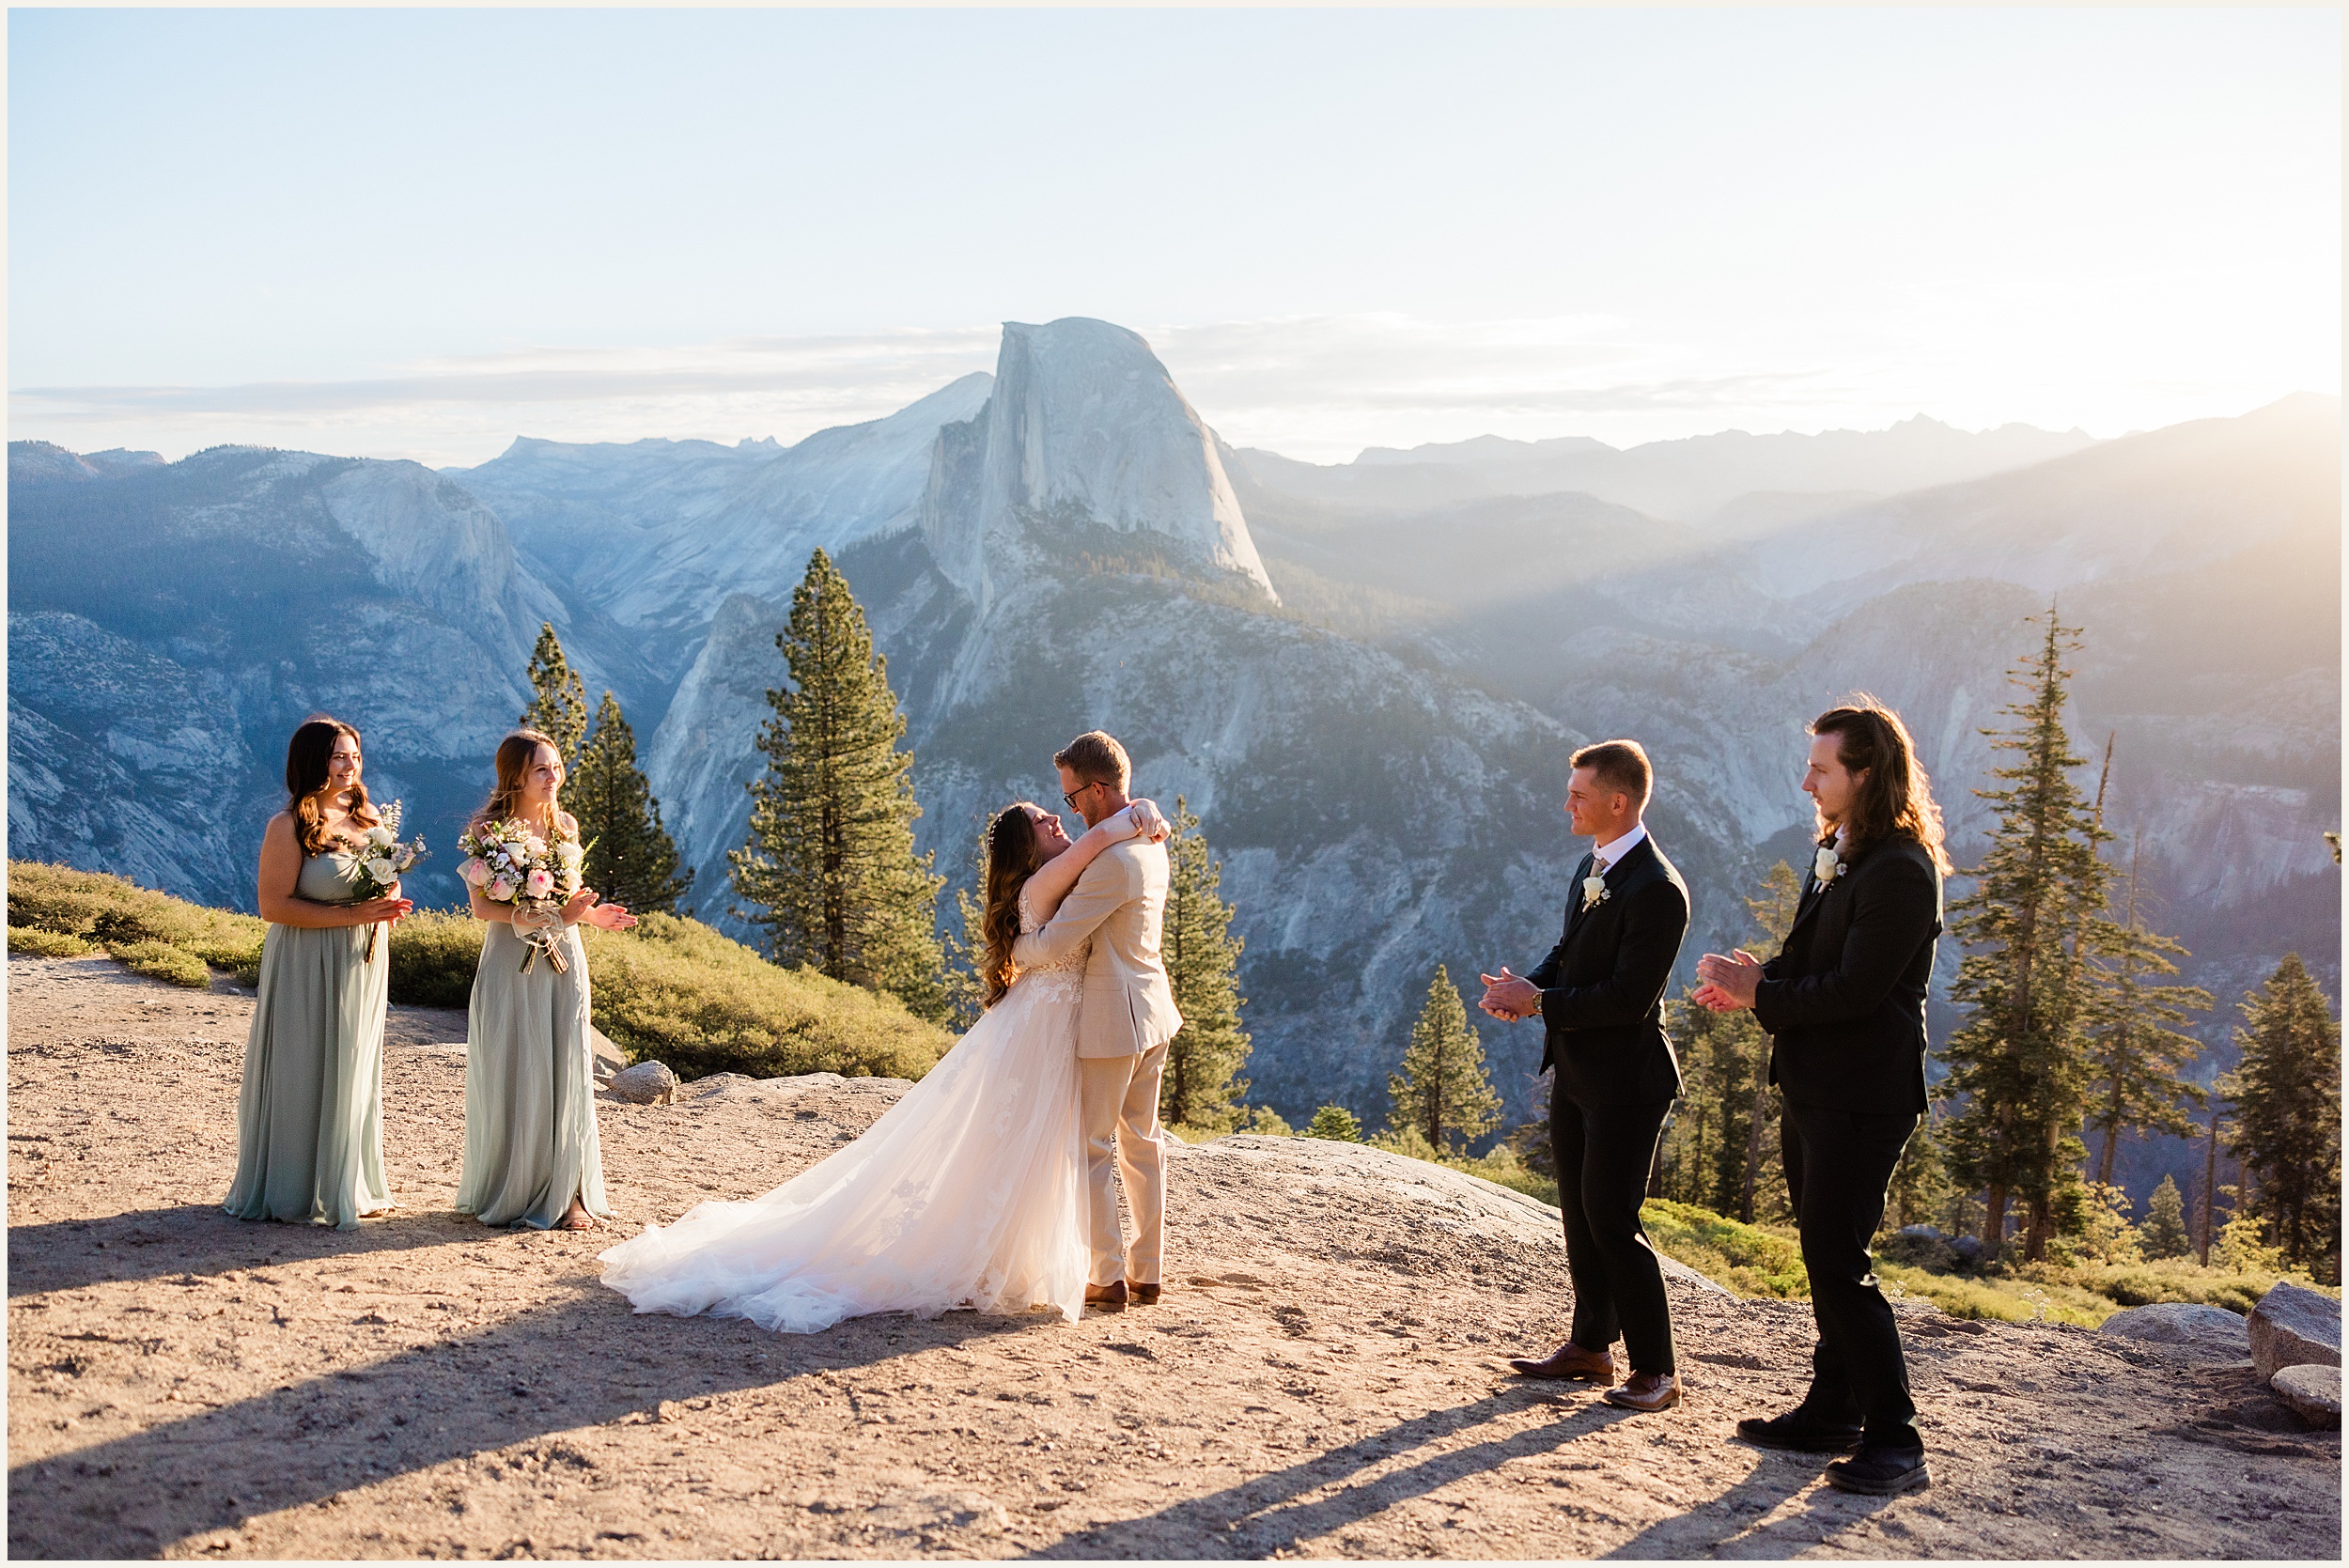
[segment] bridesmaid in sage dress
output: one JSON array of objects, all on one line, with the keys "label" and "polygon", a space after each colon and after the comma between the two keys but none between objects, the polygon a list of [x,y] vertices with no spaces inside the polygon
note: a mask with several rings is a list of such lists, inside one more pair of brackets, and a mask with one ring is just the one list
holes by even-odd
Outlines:
[{"label": "bridesmaid in sage dress", "polygon": [[[470,1001],[464,1163],[456,1207],[488,1224],[584,1230],[612,1216],[604,1196],[589,1042],[590,993],[586,956],[575,927],[583,922],[609,931],[633,926],[636,918],[583,887],[561,906],[562,971],[543,958],[521,970],[529,949],[515,929],[516,905],[490,900],[471,879],[471,911],[489,925]],[[505,738],[496,754],[496,786],[474,825],[518,817],[552,843],[577,845],[577,822],[556,803],[566,771],[557,745],[538,731],[521,730]]]},{"label": "bridesmaid in sage dress", "polygon": [[381,1141],[381,1065],[390,943],[379,941],[373,960],[364,957],[368,932],[377,923],[394,923],[413,907],[397,892],[364,902],[355,900],[359,844],[379,819],[361,781],[363,754],[355,729],[320,716],[302,723],[288,742],[286,775],[290,802],[267,825],[259,863],[257,904],[268,924],[260,968],[257,1001],[246,1048],[239,1112],[239,1164],[225,1207],[235,1218],[356,1226],[360,1218],[392,1209]]}]

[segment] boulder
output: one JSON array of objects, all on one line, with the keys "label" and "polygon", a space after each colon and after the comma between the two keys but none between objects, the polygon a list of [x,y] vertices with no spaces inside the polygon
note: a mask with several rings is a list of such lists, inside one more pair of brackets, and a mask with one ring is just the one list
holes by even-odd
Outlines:
[{"label": "boulder", "polygon": [[2248,1319],[2252,1359],[2261,1377],[2270,1378],[2286,1367],[2306,1364],[2337,1367],[2341,1365],[2341,1302],[2317,1291],[2287,1281],[2279,1281],[2259,1302]]},{"label": "boulder", "polygon": [[592,1072],[600,1086],[628,1065],[626,1053],[591,1024],[587,1026],[586,1034],[591,1055]]},{"label": "boulder", "polygon": [[2303,1363],[2283,1368],[2270,1378],[2270,1388],[2281,1400],[2312,1427],[2338,1428],[2341,1423],[2341,1373],[2339,1367]]},{"label": "boulder", "polygon": [[1904,1228],[1880,1241],[1875,1249],[1876,1255],[1891,1262],[1937,1273],[1948,1273],[1961,1267],[1966,1261],[1952,1244],[1952,1238],[1937,1228],[1929,1225],[1914,1225]]},{"label": "boulder", "polygon": [[2219,1307],[2187,1303],[2156,1303],[2118,1312],[2103,1323],[2097,1331],[2104,1335],[2214,1353],[2239,1359],[2250,1352],[2245,1318]]},{"label": "boulder", "polygon": [[614,1073],[607,1087],[614,1098],[630,1103],[652,1105],[670,1103],[676,1096],[679,1082],[676,1074],[665,1064],[656,1061],[638,1063]]}]

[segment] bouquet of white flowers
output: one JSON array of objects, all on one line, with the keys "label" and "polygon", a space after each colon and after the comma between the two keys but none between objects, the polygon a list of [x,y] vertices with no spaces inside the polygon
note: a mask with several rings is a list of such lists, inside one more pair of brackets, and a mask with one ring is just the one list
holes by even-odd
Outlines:
[{"label": "bouquet of white flowers", "polygon": [[489,900],[515,905],[513,926],[527,948],[520,971],[526,973],[542,951],[559,974],[568,969],[560,948],[562,931],[561,906],[582,887],[584,849],[573,839],[558,836],[552,841],[518,817],[483,823],[461,836],[459,845],[470,857],[459,868],[460,878]]},{"label": "bouquet of white flowers", "polygon": [[[403,815],[403,802],[396,800],[384,810],[379,824],[367,830],[351,852],[358,869],[355,886],[360,903],[385,896],[412,867],[429,853],[421,835],[405,844],[397,837]],[[363,956],[366,961],[373,961],[381,924],[370,924]]]}]

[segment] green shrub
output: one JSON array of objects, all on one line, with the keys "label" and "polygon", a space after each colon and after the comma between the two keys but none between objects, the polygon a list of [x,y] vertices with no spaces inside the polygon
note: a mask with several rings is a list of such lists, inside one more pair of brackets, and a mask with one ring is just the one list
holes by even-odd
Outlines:
[{"label": "green shrub", "polygon": [[419,910],[390,927],[390,1001],[405,1005],[466,1008],[486,935],[486,924],[464,911]]},{"label": "green shrub", "polygon": [[922,1078],[951,1047],[955,1037],[909,1013],[897,1001],[830,979],[808,968],[786,971],[698,922],[658,913],[646,915],[633,931],[614,934],[583,927],[588,946],[596,1024],[636,1061],[658,1058],[688,1079],[725,1070],[767,1078],[830,1070],[847,1077]]},{"label": "green shrub", "polygon": [[[589,947],[596,1023],[636,1060],[658,1057],[687,1079],[728,1070],[761,1077],[818,1071],[920,1079],[954,1043],[953,1035],[909,1014],[898,1002],[826,978],[810,970],[784,970],[704,924],[656,913],[626,934],[583,929]],[[10,950],[64,956],[102,947],[138,972],[194,987],[208,984],[207,965],[256,981],[267,924],[256,917],[196,906],[108,875],[13,860],[8,862],[8,911]],[[406,1005],[465,1006],[487,928],[463,911],[422,911],[390,929],[391,1001]]]},{"label": "green shrub", "polygon": [[235,971],[248,979],[257,974],[266,924],[254,916],[203,907],[141,887],[118,877],[39,862],[11,860],[8,863],[8,917],[9,927],[38,930],[103,947],[119,959],[134,949],[144,955],[133,968],[188,985],[184,964],[166,975],[154,966],[169,964],[152,953],[148,944],[170,946],[196,963]]},{"label": "green shrub", "polygon": [[11,926],[8,928],[8,950],[43,957],[68,957],[83,955],[95,950],[95,944],[79,937],[61,934],[31,926]]},{"label": "green shrub", "polygon": [[205,962],[167,942],[152,939],[109,945],[108,953],[134,972],[191,988],[208,988],[211,974]]},{"label": "green shrub", "polygon": [[1784,1299],[1808,1297],[1810,1285],[1794,1228],[1747,1224],[1697,1206],[1652,1199],[1641,1209],[1643,1226],[1658,1250],[1739,1295]]}]

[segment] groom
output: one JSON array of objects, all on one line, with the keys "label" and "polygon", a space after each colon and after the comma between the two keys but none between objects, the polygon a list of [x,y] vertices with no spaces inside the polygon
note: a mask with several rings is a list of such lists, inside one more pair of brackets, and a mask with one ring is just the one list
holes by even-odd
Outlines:
[{"label": "groom", "polygon": [[1546,1019],[1545,1068],[1552,1067],[1551,1134],[1575,1305],[1568,1342],[1547,1358],[1512,1360],[1520,1375],[1611,1383],[1615,1371],[1609,1348],[1620,1331],[1632,1374],[1602,1396],[1608,1403],[1642,1413],[1664,1410],[1679,1401],[1672,1327],[1659,1261],[1641,1226],[1641,1208],[1663,1122],[1682,1085],[1662,1022],[1661,1001],[1689,921],[1686,885],[1641,825],[1654,777],[1647,754],[1634,740],[1610,740],[1574,753],[1566,805],[1573,831],[1595,841],[1575,874],[1561,942],[1528,976],[1486,975],[1483,1010],[1506,1021],[1540,1015]]},{"label": "groom", "polygon": [[[1086,1139],[1092,1262],[1085,1301],[1108,1311],[1158,1302],[1161,1285],[1164,1198],[1162,1149],[1157,1110],[1169,1043],[1183,1024],[1159,952],[1170,867],[1164,845],[1133,838],[1104,850],[1084,870],[1044,929],[1018,938],[1011,957],[1021,970],[1055,962],[1092,938],[1077,1029],[1081,1113]],[[1055,756],[1066,801],[1091,828],[1126,806],[1131,773],[1128,753],[1112,737],[1097,730],[1080,736]],[[1126,1196],[1139,1232],[1129,1248],[1122,1238],[1113,1165],[1122,1168]]]}]

